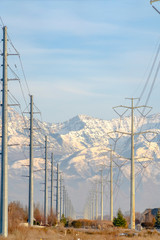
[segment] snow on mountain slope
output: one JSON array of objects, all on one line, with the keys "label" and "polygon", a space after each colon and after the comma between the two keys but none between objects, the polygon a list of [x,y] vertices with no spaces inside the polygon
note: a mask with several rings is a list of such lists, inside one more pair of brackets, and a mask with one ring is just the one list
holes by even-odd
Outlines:
[{"label": "snow on mountain slope", "polygon": [[[44,157],[44,136],[48,135],[49,149],[49,155],[53,150],[55,161],[60,161],[62,165],[67,166],[67,171],[70,175],[69,169],[73,166],[78,173],[80,177],[86,177],[90,168],[94,171],[96,170],[98,164],[109,161],[109,143],[115,143],[110,139],[110,135],[114,140],[117,137],[122,136],[117,143],[115,151],[121,155],[130,158],[130,139],[128,135],[124,135],[117,133],[113,133],[113,131],[130,132],[130,118],[125,118],[120,121],[119,119],[114,119],[110,121],[97,119],[83,115],[79,115],[63,123],[57,124],[42,123],[38,120],[35,120],[35,127],[40,127],[42,131],[35,131],[34,136],[34,140],[35,148],[34,155],[36,159]],[[9,136],[9,145],[16,144],[20,144],[18,145],[9,147],[9,160],[12,155],[12,159],[9,163],[12,169],[12,162],[19,160],[24,160],[28,157],[29,131],[25,128],[29,126],[29,122],[26,116],[25,119],[26,125],[22,116],[21,116],[12,109],[10,109],[9,114]],[[157,138],[153,138],[157,135],[150,133],[146,135],[135,135],[135,152],[137,156],[142,158],[146,157],[146,152],[149,159],[155,157],[157,160],[160,156],[159,146],[157,143]],[[140,119],[135,117],[135,127],[138,126],[135,132],[140,130],[144,131],[152,129],[154,131],[159,132],[160,123],[159,122],[159,113],[155,117],[151,116],[148,120]],[[151,141],[149,143],[146,138]],[[143,129],[141,128],[143,123]]]},{"label": "snow on mountain slope", "polygon": [[[84,115],[79,115],[63,123],[53,124],[34,120],[34,126],[42,129],[40,130],[34,130],[34,159],[35,181],[36,191],[40,190],[41,187],[39,183],[44,181],[44,137],[48,135],[48,162],[50,165],[50,156],[52,151],[54,153],[55,169],[56,171],[56,162],[60,161],[60,170],[64,172],[64,177],[70,191],[73,195],[73,189],[77,190],[77,186],[82,189],[82,185],[84,182],[92,181],[99,172],[103,165],[109,168],[109,154],[110,143],[114,143],[113,139],[122,136],[116,144],[115,152],[127,158],[130,158],[130,151],[131,145],[129,136],[114,132],[112,131],[130,132],[131,124],[130,116],[122,119],[104,120],[94,118]],[[9,171],[10,185],[12,185],[11,181],[18,179],[17,181],[25,182],[26,186],[27,186],[28,179],[21,176],[28,176],[29,152],[29,132],[27,129],[29,126],[29,120],[26,116],[24,123],[24,118],[15,111],[10,108],[9,113],[9,125],[8,129],[9,143]],[[149,182],[155,184],[160,184],[160,171],[159,160],[160,156],[159,141],[158,143],[159,135],[152,133],[140,135],[135,135],[135,153],[137,185],[141,182],[141,188],[143,188],[143,183]],[[117,182],[122,188],[122,192],[126,195],[126,180],[129,187],[130,167],[130,160],[118,159],[114,157],[115,164],[114,165],[114,175]],[[150,130],[148,131],[160,132],[160,114],[156,114],[146,119],[134,118],[135,126],[135,132]],[[109,176],[109,170],[104,170],[104,176]],[[123,165],[121,164],[125,163],[120,169],[116,167],[116,164]],[[119,181],[118,174],[122,174]],[[19,145],[11,146],[14,144],[18,144]],[[35,197],[35,199],[38,195],[38,192]],[[76,205],[76,200],[74,200]]]}]

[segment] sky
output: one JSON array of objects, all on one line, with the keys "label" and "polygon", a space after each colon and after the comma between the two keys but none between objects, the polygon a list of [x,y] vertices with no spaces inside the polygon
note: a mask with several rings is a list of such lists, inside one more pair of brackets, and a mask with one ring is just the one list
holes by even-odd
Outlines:
[{"label": "sky", "polygon": [[[83,114],[98,118],[109,120],[118,116],[113,111],[112,107],[122,104],[129,105],[129,101],[124,99],[127,97],[139,97],[144,85],[155,54],[160,38],[159,30],[160,16],[151,6],[149,0],[103,0],[25,0],[0,0],[0,15],[8,29],[8,34],[14,45],[20,54],[29,88],[31,93],[34,97],[35,104],[41,110],[44,121],[55,123],[65,121],[79,114]],[[160,83],[158,77],[148,105],[153,106],[153,112],[160,112],[159,100],[159,88]],[[9,83],[9,88],[13,95],[18,97],[20,93],[16,83]],[[16,57],[9,56],[8,61],[12,63],[16,71],[20,73]],[[28,103],[29,101],[28,93],[24,90]],[[160,9],[160,1],[155,6]],[[24,80],[22,75],[22,81],[24,87],[25,85]],[[145,96],[143,100],[145,103]]]}]

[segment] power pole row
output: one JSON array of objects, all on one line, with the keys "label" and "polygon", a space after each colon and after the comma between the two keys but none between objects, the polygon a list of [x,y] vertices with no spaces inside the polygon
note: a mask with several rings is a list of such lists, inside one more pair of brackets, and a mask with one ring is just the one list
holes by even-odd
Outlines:
[{"label": "power pole row", "polygon": [[[56,180],[56,214],[58,222],[60,222],[63,214],[65,218],[66,217],[73,216],[73,207],[69,198],[67,192],[63,183],[63,178],[61,173],[60,172],[59,167],[59,163],[57,163],[57,167],[56,174],[57,175]],[[47,224],[48,212],[48,179],[47,174],[48,176],[47,169],[48,169],[47,164],[47,138],[46,136],[45,145],[45,186],[44,205],[44,212],[45,224]],[[54,177],[53,178],[54,173],[53,166],[53,152],[51,155],[51,213],[53,213],[53,209],[54,187],[53,181]]]},{"label": "power pole row", "polygon": [[[1,223],[0,232],[4,237],[8,237],[8,90],[7,67],[7,27],[3,27],[3,67],[2,90],[2,154],[1,177],[1,212],[0,219]],[[131,109],[131,162],[131,186],[130,209],[130,216],[131,228],[134,229],[135,227],[135,177],[134,154],[134,135],[135,137],[134,128],[134,109],[138,108],[145,107],[145,106],[134,107],[133,102],[134,98],[131,98],[131,107],[123,106],[118,106]],[[31,96],[30,109],[30,157],[29,180],[29,224],[32,225],[33,223],[33,97]],[[47,149],[47,136],[45,139],[45,185],[44,208],[44,212],[45,222],[47,225],[48,205],[48,182]],[[59,166],[57,163],[57,194],[56,209],[58,221],[60,221],[62,204],[62,190],[60,190]],[[112,171],[109,177],[111,177],[110,196],[110,215],[112,221],[113,219],[113,190],[112,183],[113,185],[112,176]],[[103,172],[101,172],[101,220],[103,220]],[[65,210],[68,216],[71,215],[73,208],[69,199],[67,197],[66,202],[66,206]],[[94,205],[93,203],[92,209],[94,209]],[[135,134],[141,134],[140,132]],[[52,198],[51,198],[53,203],[53,196]],[[97,212],[97,206],[96,209]]]},{"label": "power pole row", "polygon": [[[96,181],[96,190],[92,189],[91,192],[84,209],[84,218],[95,220],[98,220],[98,181]],[[113,221],[113,166],[112,153],[112,149],[108,150],[110,151],[110,221]],[[104,203],[103,198],[103,169],[100,170],[101,174],[101,178],[100,183],[101,187],[100,196],[100,208],[101,212],[100,217],[102,221],[103,219],[103,207]]]},{"label": "power pole row", "polygon": [[[2,55],[3,59],[2,86],[2,141],[1,154],[2,158],[1,165],[1,197],[0,218],[0,234],[5,237],[9,236],[8,235],[8,78],[7,69],[8,65],[7,58],[8,54],[7,53],[7,28],[6,25],[3,29],[3,51]],[[34,112],[33,111],[33,97],[34,96],[30,95],[30,139],[29,162],[29,191],[28,214],[28,221],[30,226],[34,225],[33,224],[33,211],[34,213],[33,204],[33,187],[34,183],[33,174],[33,116]],[[67,209],[67,205],[66,201],[68,201],[65,195],[65,188],[62,184],[62,176],[60,182],[60,192],[59,189],[59,174],[58,169],[57,174],[58,178],[57,183],[57,202],[58,202],[57,206],[58,220],[60,220],[60,216],[66,212],[70,215],[70,211]],[[44,214],[45,224],[47,224],[48,210],[48,166],[47,161],[48,163],[47,148],[47,135],[45,138],[45,183],[44,206]],[[51,212],[53,212],[53,155],[52,153],[51,158],[52,163],[51,170]],[[57,165],[57,169],[60,167]],[[74,207],[70,207],[71,209]]]},{"label": "power pole row", "polygon": [[64,217],[74,217],[74,209],[72,205],[71,201],[68,196],[68,194],[65,188],[64,182],[62,176],[62,174],[60,174],[59,167],[59,163],[57,163],[57,178],[56,195],[56,214],[58,222],[61,220],[63,214]]}]

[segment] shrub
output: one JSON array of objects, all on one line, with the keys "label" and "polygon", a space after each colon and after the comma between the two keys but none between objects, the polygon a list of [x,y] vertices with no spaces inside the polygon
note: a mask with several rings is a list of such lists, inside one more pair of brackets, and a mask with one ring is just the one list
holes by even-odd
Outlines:
[{"label": "shrub", "polygon": [[26,208],[25,211],[23,207],[17,200],[17,202],[13,201],[15,202],[10,202],[8,206],[8,228],[9,232],[11,232],[18,227],[19,223],[22,222],[26,222],[27,220],[27,212]]},{"label": "shrub", "polygon": [[150,229],[154,227],[154,226],[153,222],[143,222],[141,225],[143,228]]},{"label": "shrub", "polygon": [[155,220],[155,225],[154,226],[159,229],[160,227],[160,210],[159,208],[155,219],[156,221]]},{"label": "shrub", "polygon": [[57,219],[55,214],[51,213],[50,214],[48,217],[48,224],[51,226],[55,226],[57,222]]},{"label": "shrub", "polygon": [[63,213],[60,221],[60,222],[64,224],[65,227],[67,223],[67,220],[64,215]]},{"label": "shrub", "polygon": [[72,220],[72,226],[75,228],[81,228],[82,226],[82,222],[78,220],[74,220],[73,222]]},{"label": "shrub", "polygon": [[35,205],[34,203],[34,217],[35,219],[34,224],[37,225],[41,225],[42,220],[43,216],[42,218],[42,213],[40,211],[40,205],[38,204]]},{"label": "shrub", "polygon": [[114,218],[113,222],[114,226],[121,227],[126,227],[127,223],[124,217],[123,216],[123,215],[120,209],[119,208],[117,215],[118,216]]}]

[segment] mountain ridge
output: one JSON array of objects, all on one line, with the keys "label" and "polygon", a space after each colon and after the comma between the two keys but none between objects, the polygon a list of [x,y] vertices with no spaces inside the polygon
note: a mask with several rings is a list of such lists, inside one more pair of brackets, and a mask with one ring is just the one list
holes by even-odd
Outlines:
[{"label": "mountain ridge", "polygon": [[[114,138],[121,136],[113,131],[119,131],[130,132],[131,122],[130,117],[125,117],[122,119],[105,120],[91,117],[86,115],[80,114],[62,123],[57,124],[53,123],[42,122],[36,118],[34,121],[34,126],[39,128],[40,127],[42,131],[34,131],[34,144],[41,147],[34,147],[34,172],[35,186],[38,190],[37,184],[43,180],[44,176],[44,136],[48,136],[48,167],[50,170],[50,155],[53,151],[55,164],[54,170],[56,171],[56,163],[58,160],[60,164],[60,168],[64,173],[64,178],[68,188],[68,190],[72,196],[76,206],[78,201],[74,195],[74,191],[78,191],[79,188],[82,194],[95,179],[99,179],[99,171],[102,165],[107,165],[107,168],[104,172],[104,177],[109,178],[109,168],[110,158],[109,154],[110,144],[115,142],[110,139],[110,137]],[[29,152],[29,131],[25,128],[29,126],[29,118],[25,117],[26,125],[24,122],[24,118],[18,114],[15,110],[9,108],[9,125],[8,129],[9,135],[9,144],[20,144],[17,146],[13,146],[9,147],[9,176],[11,185],[11,181],[16,180],[18,185],[28,181],[26,180],[22,181],[22,176],[28,176]],[[135,156],[141,160],[136,160],[136,182],[141,181],[140,189],[146,188],[142,185],[148,182],[153,183],[153,189],[158,188],[154,186],[160,184],[159,162],[160,154],[159,141],[158,137],[151,133],[147,137],[143,135],[135,136]],[[121,191],[127,195],[129,190],[130,168],[130,162],[125,160],[115,159],[113,160],[120,166],[118,169],[114,163],[114,175],[117,180],[119,172],[121,176],[117,182],[120,186]],[[160,113],[152,115],[146,119],[141,119],[135,115],[135,127],[138,126],[134,131],[144,130],[151,130],[160,132]],[[130,158],[130,139],[128,135],[123,135],[117,143],[116,145],[115,152],[125,157]],[[143,160],[145,156],[153,160]],[[82,196],[83,200],[80,205],[81,206],[85,199],[85,196]],[[85,190],[81,187],[86,183]],[[39,193],[35,194],[37,199]],[[109,184],[107,179],[106,187]]]}]

